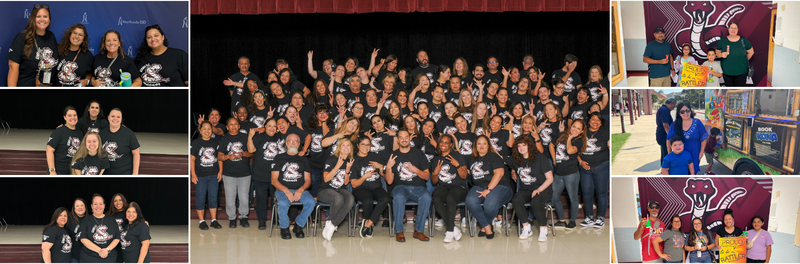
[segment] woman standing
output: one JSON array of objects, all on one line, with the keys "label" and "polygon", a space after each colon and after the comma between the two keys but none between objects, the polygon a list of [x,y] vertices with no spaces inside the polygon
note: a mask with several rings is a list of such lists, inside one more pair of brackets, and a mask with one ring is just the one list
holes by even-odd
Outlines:
[{"label": "woman standing", "polygon": [[106,213],[107,216],[112,217],[116,221],[118,229],[121,233],[123,227],[125,216],[125,211],[128,206],[129,205],[125,196],[120,193],[116,193],[112,198],[112,205]]},{"label": "woman standing", "polygon": [[719,228],[716,233],[716,244],[720,245],[719,240],[720,238],[729,237],[737,237],[742,236],[743,230],[738,227],[734,226],[733,210],[729,209],[725,209],[723,217],[723,228]]},{"label": "woman standing", "polygon": [[81,198],[76,198],[73,204],[72,210],[69,215],[67,226],[67,231],[72,237],[73,244],[71,252],[71,263],[79,263],[80,255],[81,250],[82,252],[83,245],[77,235],[80,229],[80,224],[87,215],[87,210],[85,201]]},{"label": "woman standing", "polygon": [[[142,80],[138,70],[132,59],[127,57],[120,49],[124,46],[121,36],[116,30],[108,30],[103,36],[101,40],[100,51],[98,55],[94,58],[93,66],[94,70],[92,86],[97,87],[106,87],[129,86],[138,87],[142,86]],[[121,83],[121,76],[123,72],[130,73],[130,84]]]},{"label": "woman standing", "polygon": [[515,140],[515,146],[512,156],[512,177],[517,183],[519,189],[512,199],[513,207],[516,210],[517,220],[524,225],[519,238],[526,239],[533,235],[531,224],[528,218],[528,213],[525,208],[525,203],[530,203],[530,207],[540,224],[538,241],[547,241],[547,229],[545,213],[545,204],[551,200],[553,196],[551,184],[553,183],[553,173],[546,157],[535,150],[533,141],[528,137],[520,137]]},{"label": "woman standing", "polygon": [[[657,237],[652,240],[653,247],[658,255],[667,263],[683,263],[685,260],[686,254],[685,256],[683,246],[686,242],[685,234],[682,231],[682,221],[679,215],[676,214],[671,217],[671,228],[667,229]],[[663,254],[660,246],[663,241],[664,249]]]},{"label": "woman standing", "polygon": [[229,228],[236,228],[236,208],[235,203],[237,196],[240,202],[238,208],[240,221],[243,228],[249,227],[246,214],[248,213],[248,192],[250,189],[251,178],[250,165],[250,158],[253,155],[244,149],[247,145],[247,135],[239,132],[239,122],[233,118],[229,118],[226,123],[229,134],[226,134],[220,141],[217,147],[218,154],[218,160],[223,162],[222,167],[226,201],[226,212],[230,221]]},{"label": "woman standing", "polygon": [[284,92],[290,94],[296,92],[302,93],[304,97],[308,96],[311,92],[309,88],[296,79],[296,77],[293,73],[289,68],[284,68],[279,73],[279,79],[284,88]]},{"label": "woman standing", "polygon": [[55,211],[49,224],[45,226],[42,232],[42,263],[69,263],[71,260],[73,243],[72,238],[67,229],[68,216],[67,209],[63,207],[59,207]]},{"label": "woman standing", "polygon": [[472,154],[473,145],[477,138],[477,134],[476,136],[475,133],[471,133],[468,129],[468,123],[466,118],[461,115],[456,115],[455,121],[455,125],[457,129],[457,132],[453,133],[456,139],[455,146],[459,153],[464,156],[468,156]]},{"label": "woman standing", "polygon": [[493,148],[489,138],[484,135],[477,137],[472,156],[467,159],[467,164],[470,164],[469,172],[473,186],[468,192],[465,200],[467,208],[473,214],[481,229],[478,236],[490,239],[494,238],[494,228],[489,219],[494,219],[500,207],[510,201],[512,197],[511,180],[505,173],[504,162],[502,158]]},{"label": "woman standing", "polygon": [[48,171],[48,175],[71,175],[70,167],[72,159],[80,146],[83,133],[76,127],[78,118],[75,108],[71,106],[67,106],[64,110],[64,116],[65,124],[55,129],[51,134],[47,143],[46,152]]},{"label": "woman standing", "polygon": [[323,182],[318,195],[318,200],[329,204],[330,208],[328,212],[330,216],[325,223],[322,233],[323,238],[330,241],[333,234],[339,225],[350,212],[354,203],[354,196],[345,188],[348,183],[349,185],[351,169],[354,162],[353,155],[353,142],[348,140],[338,141],[338,146],[325,163],[325,168]]},{"label": "woman standing", "polygon": [[399,147],[395,141],[396,132],[387,129],[384,120],[381,116],[373,116],[371,120],[372,130],[364,132],[364,134],[371,139],[371,152],[377,154],[380,162],[388,161],[390,154]]},{"label": "woman standing", "polygon": [[[279,153],[279,146],[280,137],[277,133],[277,124],[275,119],[270,118],[264,124],[264,128],[265,132],[256,134],[256,130],[250,130],[247,143],[248,152],[252,153],[253,157],[251,172],[253,186],[251,189],[255,189],[256,201],[256,212],[258,219],[258,230],[266,230],[267,210],[267,204],[270,193],[271,174],[270,170],[274,159]],[[222,178],[221,172],[218,177]]]},{"label": "woman standing", "polygon": [[112,263],[117,260],[116,251],[114,251],[120,241],[120,235],[119,228],[113,217],[107,217],[103,212],[105,205],[103,197],[98,194],[94,194],[92,200],[92,214],[83,219],[78,236],[84,246],[80,256],[80,262],[85,263]]},{"label": "woman standing", "polygon": [[[694,166],[694,171],[699,173],[699,162],[704,153],[702,148],[703,148],[709,135],[705,128],[703,121],[694,118],[696,114],[691,108],[690,104],[681,103],[676,106],[678,113],[675,121],[670,127],[667,136],[668,139],[677,136],[684,138],[684,151],[688,151],[688,153],[692,155]],[[671,141],[667,140],[667,153],[672,152],[671,147]]]},{"label": "woman standing", "polygon": [[123,258],[125,263],[150,263],[150,258],[149,249],[151,237],[149,227],[146,223],[141,210],[139,206],[136,202],[132,202],[125,212],[125,227],[120,236],[122,243],[121,245]]},{"label": "woman standing", "polygon": [[87,87],[92,77],[92,64],[95,58],[88,49],[89,38],[86,28],[83,24],[73,24],[64,32],[61,42],[58,46],[58,53],[60,60],[57,67],[57,72],[55,76],[57,80],[56,85],[61,87],[70,86]]},{"label": "woman standing", "polygon": [[440,134],[436,131],[435,127],[435,123],[432,119],[428,119],[422,124],[421,129],[421,134],[417,137],[409,141],[411,142],[415,142],[410,145],[413,146],[418,146],[425,155],[428,161],[430,162],[436,154],[437,144]]},{"label": "woman standing", "polygon": [[738,35],[739,31],[739,24],[736,22],[731,22],[728,27],[728,31],[729,35],[718,41],[716,54],[720,54],[721,66],[724,70],[723,77],[726,86],[733,87],[738,87],[745,86],[749,72],[749,61],[755,53],[751,43],[747,38]]},{"label": "woman standing", "polygon": [[[585,151],[580,154],[579,159],[580,168],[579,168],[583,199],[585,220],[581,224],[581,226],[592,226],[596,228],[603,228],[605,216],[609,201],[608,195],[610,178],[609,161],[609,152],[610,143],[608,129],[603,126],[604,121],[601,117],[600,113],[593,113],[589,118],[589,127],[586,133],[586,146]],[[598,198],[597,211],[597,216],[593,219],[593,199],[595,192]]]},{"label": "woman standing", "polygon": [[317,79],[314,83],[314,92],[309,95],[306,103],[312,107],[318,105],[324,105],[330,108],[333,104],[333,97],[327,88],[327,82],[322,79]]},{"label": "woman standing", "polygon": [[323,148],[322,144],[322,140],[328,133],[334,129],[334,125],[332,121],[329,117],[330,116],[328,108],[324,105],[317,105],[314,111],[315,113],[309,118],[305,129],[311,137],[310,144],[308,149],[311,172],[311,178],[312,182],[310,192],[315,198],[319,191],[323,176],[324,163],[328,155],[327,148]]},{"label": "woman standing", "polygon": [[527,114],[522,118],[521,129],[521,136],[525,136],[530,138],[533,143],[532,148],[536,148],[538,152],[544,154],[544,158],[547,158],[547,155],[543,153],[545,153],[541,138],[536,128],[535,123],[536,118],[532,114]]},{"label": "woman standing", "polygon": [[502,126],[501,126],[503,118],[498,115],[494,115],[496,116],[492,116],[489,126],[491,130],[489,135],[493,149],[497,151],[501,156],[506,157],[511,154],[511,147],[513,146],[514,138],[512,133],[507,126],[504,130]]},{"label": "woman standing", "polygon": [[684,250],[688,251],[689,261],[692,263],[712,263],[714,256],[714,252],[710,250],[716,247],[710,231],[706,227],[700,218],[694,218],[692,221],[692,226],[687,238]]},{"label": "woman standing", "polygon": [[762,216],[754,216],[751,222],[754,229],[748,230],[748,244],[752,244],[747,248],[747,263],[769,263],[772,251],[771,247],[774,243],[769,231],[761,229],[764,223]]},{"label": "woman standing", "polygon": [[71,163],[72,175],[103,175],[104,171],[110,166],[105,151],[100,150],[100,143],[102,141],[99,135],[94,132],[90,132],[85,135],[81,144],[74,156]]},{"label": "woman standing", "polygon": [[103,130],[108,128],[109,124],[103,111],[100,106],[99,102],[93,99],[86,107],[85,111],[81,117],[78,121],[77,126],[82,133],[93,132],[98,133]]},{"label": "woman standing", "polygon": [[564,122],[556,105],[552,102],[545,104],[544,113],[544,118],[537,120],[538,124],[537,127],[539,131],[539,136],[541,137],[542,143],[548,158],[552,160],[554,158],[549,150],[549,145],[556,139],[560,138],[565,128]]},{"label": "woman standing", "polygon": [[[371,152],[371,141],[369,137],[362,135],[359,137],[357,147],[359,152],[354,156],[353,173],[350,179],[350,183],[353,188],[353,194],[356,200],[362,203],[364,218],[361,223],[361,229],[359,233],[361,237],[371,237],[373,233],[373,227],[392,199],[384,188],[380,178],[383,174],[383,164],[379,163],[377,154]],[[377,201],[376,205],[373,201]]]},{"label": "woman standing", "polygon": [[190,166],[192,183],[196,185],[196,208],[198,217],[200,221],[199,226],[200,230],[207,230],[209,226],[204,220],[205,214],[205,207],[207,196],[209,209],[212,218],[211,227],[218,229],[222,228],[220,224],[216,221],[217,211],[217,198],[219,186],[218,182],[222,180],[222,162],[217,159],[218,154],[217,147],[219,141],[212,139],[212,124],[207,121],[203,121],[200,125],[200,138],[196,139],[192,142],[190,159],[192,166]]},{"label": "woman standing", "polygon": [[49,5],[43,4],[35,4],[29,17],[26,28],[21,32],[17,34],[11,44],[8,55],[6,57],[9,61],[9,70],[7,78],[7,82],[8,87],[25,86],[31,87],[36,86],[50,86],[54,83],[52,79],[52,72],[56,69],[58,61],[58,47],[54,33],[49,30],[51,19]]},{"label": "woman standing", "polygon": [[188,52],[174,48],[168,48],[169,43],[163,31],[158,24],[145,27],[145,36],[138,50],[139,52],[135,60],[141,74],[144,86],[188,86]]},{"label": "woman standing", "polygon": [[336,151],[338,144],[340,140],[349,140],[355,142],[358,137],[360,132],[359,121],[354,117],[350,117],[339,127],[335,131],[333,130],[329,131],[325,137],[321,142],[322,147],[325,148],[330,147],[330,154]]},{"label": "woman standing", "polygon": [[[549,145],[549,150],[553,159],[554,169],[555,174],[553,186],[553,194],[552,201],[560,222],[555,223],[554,227],[566,228],[568,230],[574,229],[576,225],[576,221],[578,210],[578,189],[580,181],[580,175],[578,171],[578,155],[585,151],[586,134],[585,131],[585,123],[581,120],[576,120],[570,127],[569,133],[563,133],[556,141]],[[566,188],[569,195],[570,205],[570,221],[567,225],[563,212],[563,206],[560,199],[562,192]]]},{"label": "woman standing", "polygon": [[437,155],[431,162],[432,172],[431,183],[437,186],[432,195],[432,202],[437,212],[444,220],[446,227],[446,231],[444,242],[448,243],[461,238],[461,228],[455,228],[455,219],[457,204],[465,201],[468,191],[466,187],[466,178],[468,173],[464,157],[458,153],[455,147],[455,141],[451,135],[445,135],[440,137],[438,142]]},{"label": "woman standing", "polygon": [[122,126],[122,113],[119,108],[115,108],[110,111],[108,119],[109,121],[109,128],[101,131],[100,136],[103,140],[103,148],[108,155],[110,166],[106,174],[109,175],[139,175],[140,155],[139,149],[140,145],[133,131],[126,127]]}]

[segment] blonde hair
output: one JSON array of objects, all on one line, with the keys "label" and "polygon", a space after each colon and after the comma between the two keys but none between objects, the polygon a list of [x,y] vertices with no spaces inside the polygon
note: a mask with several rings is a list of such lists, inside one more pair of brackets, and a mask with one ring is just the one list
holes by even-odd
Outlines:
[{"label": "blonde hair", "polygon": [[350,144],[351,148],[350,153],[346,156],[349,156],[347,158],[349,159],[353,157],[354,151],[355,146],[353,144],[351,140],[339,140],[339,141],[336,146],[337,146],[335,151],[330,155],[332,156],[339,157],[342,147],[345,143]]},{"label": "blonde hair", "polygon": [[[71,164],[73,164],[78,161],[83,161],[88,154],[89,156],[89,151],[86,145],[87,139],[88,136],[93,135],[97,138],[98,142],[98,148],[95,155],[102,160],[106,159],[107,155],[105,151],[103,150],[102,145],[102,140],[98,133],[94,132],[88,132],[83,138],[78,149],[74,155]],[[74,169],[70,168],[71,174],[75,175],[74,174]]]}]

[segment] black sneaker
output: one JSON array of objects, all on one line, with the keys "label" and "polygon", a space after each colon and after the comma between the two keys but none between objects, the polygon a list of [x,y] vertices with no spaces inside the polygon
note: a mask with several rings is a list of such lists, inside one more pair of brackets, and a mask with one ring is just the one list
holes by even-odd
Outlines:
[{"label": "black sneaker", "polygon": [[249,226],[250,226],[247,218],[241,218],[240,221],[240,225],[244,228],[249,228]]},{"label": "black sneaker", "polygon": [[[555,229],[556,228],[565,228],[567,226],[566,222],[559,221],[554,224]],[[573,226],[574,228],[574,225]]]},{"label": "black sneaker", "polygon": [[287,240],[292,238],[291,234],[288,228],[281,228],[281,238]]},{"label": "black sneaker", "polygon": [[199,225],[200,230],[207,230],[209,229],[208,224],[204,221],[203,223],[202,221]]},{"label": "black sneaker", "polygon": [[230,228],[236,228],[237,226],[236,220],[234,219],[235,220],[230,220],[229,227]]},{"label": "black sneaker", "polygon": [[367,235],[368,237],[372,237],[374,229],[373,231],[374,224],[373,226],[369,227],[367,231]]},{"label": "black sneaker", "polygon": [[258,228],[260,230],[265,230],[266,228],[266,222],[264,221],[259,221]]},{"label": "black sneaker", "polygon": [[566,225],[565,229],[568,230],[573,230],[576,226],[576,221],[570,221],[570,223]]},{"label": "black sneaker", "polygon": [[219,221],[213,220],[212,221],[210,226],[215,229],[220,229],[223,227],[217,222]]},{"label": "black sneaker", "polygon": [[580,223],[580,225],[585,227],[589,227],[594,225],[594,220],[590,217],[586,216],[584,221]]},{"label": "black sneaker", "polygon": [[594,224],[594,228],[603,228],[604,226],[604,218],[602,217],[598,217],[598,219],[596,220]]},{"label": "black sneaker", "polygon": [[303,227],[301,227],[298,225],[296,225],[293,229],[293,231],[295,235],[296,238],[304,238],[305,236],[303,231]]},{"label": "black sneaker", "polygon": [[389,226],[389,220],[387,219],[385,219],[382,224],[381,227],[386,228],[390,227]]},{"label": "black sneaker", "polygon": [[366,219],[362,219],[360,231],[359,233],[361,238],[365,238],[363,237],[367,236],[368,229],[369,228],[365,227],[365,223]]}]

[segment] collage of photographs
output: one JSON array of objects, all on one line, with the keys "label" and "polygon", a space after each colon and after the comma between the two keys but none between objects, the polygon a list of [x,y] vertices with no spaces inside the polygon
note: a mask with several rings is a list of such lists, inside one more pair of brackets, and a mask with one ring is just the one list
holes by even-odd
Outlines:
[{"label": "collage of photographs", "polygon": [[542,263],[800,263],[800,78],[800,1],[422,0],[278,0],[0,1],[0,55],[9,61],[0,65],[0,263]]}]

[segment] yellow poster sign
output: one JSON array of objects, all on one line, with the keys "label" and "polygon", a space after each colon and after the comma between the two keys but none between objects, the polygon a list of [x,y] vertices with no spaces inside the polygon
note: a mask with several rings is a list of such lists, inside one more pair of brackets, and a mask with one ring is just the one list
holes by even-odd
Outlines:
[{"label": "yellow poster sign", "polygon": [[681,72],[680,80],[678,86],[681,87],[706,87],[708,75],[708,66],[703,66],[687,62],[683,64]]},{"label": "yellow poster sign", "polygon": [[719,251],[720,255],[719,263],[746,263],[746,255],[747,251],[746,247],[747,241],[747,237],[737,237],[719,238],[720,247]]}]

